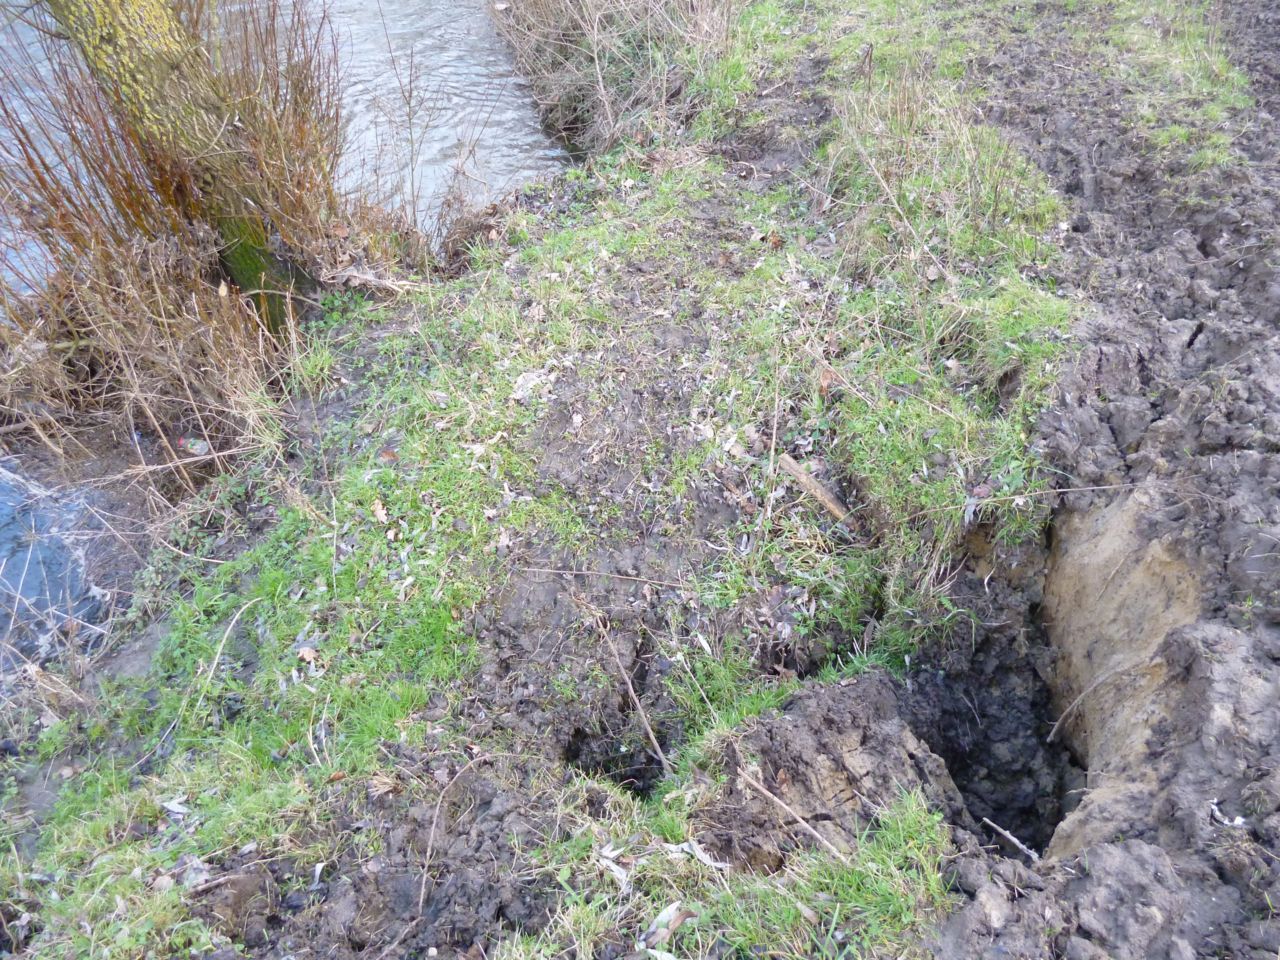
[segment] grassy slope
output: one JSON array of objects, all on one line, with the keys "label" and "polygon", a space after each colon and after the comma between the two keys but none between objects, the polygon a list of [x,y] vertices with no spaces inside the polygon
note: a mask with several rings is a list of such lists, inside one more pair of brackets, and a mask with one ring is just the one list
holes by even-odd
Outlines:
[{"label": "grassy slope", "polygon": [[[1000,537],[1034,536],[1043,516],[1028,423],[1047,392],[1071,310],[1040,278],[1062,210],[1033,171],[974,116],[956,78],[980,39],[970,12],[941,16],[927,0],[807,5],[761,0],[744,10],[730,52],[699,74],[694,139],[741,136],[776,122],[755,93],[787,81],[803,56],[822,55],[834,117],[807,169],[764,191],[735,189],[724,160],[693,148],[675,165],[621,150],[569,175],[577,200],[560,214],[513,213],[497,246],[476,249],[474,270],[383,311],[336,304],[299,368],[299,389],[320,392],[338,367],[367,386],[360,410],[325,438],[334,472],[324,484],[266,486],[282,506],[278,525],[246,553],[208,573],[185,572],[162,607],[170,624],[149,679],[105,690],[96,717],[49,726],[40,747],[49,756],[88,742],[87,769],[75,774],[42,832],[33,864],[0,850],[0,897],[34,912],[43,928],[32,954],[119,957],[172,954],[216,942],[183,895],[184,863],[216,860],[245,845],[304,865],[333,859],[335,838],[324,830],[334,813],[396,770],[385,743],[421,741],[428,704],[448,703],[464,689],[477,652],[462,624],[498,572],[498,525],[577,545],[601,535],[600,519],[553,487],[512,502],[506,491],[530,488],[535,470],[525,445],[540,405],[515,401],[522,378],[629,332],[600,291],[617,264],[660,259],[693,299],[711,305],[728,333],[708,350],[698,405],[711,425],[705,444],[659,470],[652,511],[679,501],[694,478],[763,433],[771,446],[821,452],[872,521],[851,543],[802,510],[759,511],[741,521],[751,547],[697,573],[693,586],[707,604],[728,608],[770,583],[799,586],[814,603],[801,629],[838,647],[819,679],[899,658],[956,617],[941,593],[948,555],[972,520],[990,521]],[[695,810],[681,799],[695,768],[732,727],[782,701],[796,680],[762,677],[744,656],[705,658],[690,650],[688,679],[672,682],[689,737],[673,759],[678,770],[645,802],[603,782],[611,817],[585,817],[571,787],[562,799],[566,818],[582,817],[576,836],[526,853],[565,888],[563,907],[547,931],[505,944],[509,956],[552,956],[571,945],[587,952],[621,930],[641,928],[676,898],[699,909],[670,948],[694,956],[718,940],[803,954],[836,930],[865,951],[901,950],[947,897],[939,874],[946,830],[914,796],[882,819],[847,865],[812,854],[773,878],[724,873],[693,861],[640,863],[625,897],[593,864],[596,846],[627,836],[679,843],[696,833]],[[1146,89],[1187,89],[1187,111],[1213,108],[1193,91],[1225,69],[1185,11],[1185,57],[1169,68],[1135,1],[1116,11],[1110,41],[1151,55]],[[735,238],[707,238],[687,214],[709,198],[726,205],[742,228]],[[763,490],[779,489],[772,448],[749,466]],[[369,435],[394,437],[394,462],[359,441]],[[102,747],[126,741],[145,746],[126,755]],[[880,623],[873,643],[860,643],[871,615]],[[718,252],[744,268],[724,270]]]}]

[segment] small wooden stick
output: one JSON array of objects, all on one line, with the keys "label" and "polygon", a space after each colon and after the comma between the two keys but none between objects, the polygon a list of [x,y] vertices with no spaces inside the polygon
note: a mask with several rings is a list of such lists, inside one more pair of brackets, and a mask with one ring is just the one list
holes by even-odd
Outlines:
[{"label": "small wooden stick", "polygon": [[668,760],[648,719],[642,703],[635,690],[627,670],[622,661],[614,640],[602,622],[598,620],[597,627],[611,648],[614,659],[635,709],[651,745],[661,764],[665,775],[670,776],[674,773],[674,769]]},{"label": "small wooden stick", "polygon": [[800,814],[758,782],[744,771],[739,770],[738,774],[742,780],[766,798],[778,806],[793,818],[799,826],[807,832],[824,848],[844,864],[848,865],[849,861],[846,855],[820,834]]},{"label": "small wooden stick", "polygon": [[199,896],[244,875],[243,873],[233,872],[216,877],[193,886],[189,891],[190,895],[195,896]]},{"label": "small wooden stick", "polygon": [[839,522],[843,522],[851,513],[848,507],[834,494],[805,470],[789,454],[783,453],[778,456],[778,462],[784,471],[797,482],[803,492],[816,500]]},{"label": "small wooden stick", "polygon": [[1067,719],[1086,698],[1091,693],[1106,682],[1122,672],[1124,668],[1117,668],[1106,671],[1098,676],[1067,706],[1051,729],[1045,742],[1051,743],[1055,740],[1060,728]]},{"label": "small wooden stick", "polygon": [[404,928],[379,954],[376,960],[384,960],[392,954],[408,936],[414,932],[424,919],[422,916],[418,916],[404,927]]},{"label": "small wooden stick", "polygon": [[588,612],[598,632],[609,646],[634,708],[641,722],[651,746],[660,762],[666,776],[672,775],[674,770],[661,747],[658,739],[631,681],[629,673],[623,663],[617,647],[608,629],[603,613],[589,601],[577,595],[572,595],[575,603]]},{"label": "small wooden stick", "polygon": [[1010,842],[1033,862],[1039,862],[1040,857],[1036,852],[1025,845],[1019,839],[984,816],[982,823],[987,826]]},{"label": "small wooden stick", "polygon": [[[472,767],[492,759],[490,755],[485,754],[474,758],[461,767],[441,790],[436,802],[426,849],[418,899],[418,912],[420,916],[425,903],[426,884],[434,852],[437,828],[443,803],[448,792],[459,779]],[[388,946],[383,955],[392,948]],[[403,935],[409,933],[406,928]]]}]

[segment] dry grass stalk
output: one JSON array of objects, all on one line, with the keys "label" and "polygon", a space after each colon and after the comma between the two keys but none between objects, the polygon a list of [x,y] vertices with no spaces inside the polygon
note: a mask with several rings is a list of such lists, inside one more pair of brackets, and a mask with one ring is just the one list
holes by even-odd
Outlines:
[{"label": "dry grass stalk", "polygon": [[[153,456],[197,470],[225,466],[220,451],[258,449],[275,437],[269,400],[293,331],[278,339],[265,335],[254,296],[273,291],[241,291],[226,283],[219,265],[220,239],[199,219],[193,159],[140,140],[114,107],[115,93],[103,89],[47,21],[10,23],[3,43],[13,54],[0,62],[0,318],[0,430],[33,434],[57,449],[107,425],[129,447],[143,434],[155,438]],[[272,250],[318,277],[357,265],[361,275],[376,275],[403,250],[361,244],[366,233],[384,233],[391,222],[368,205],[345,203],[335,188],[343,141],[337,47],[325,7],[317,4],[270,2],[216,7],[204,0],[178,2],[178,17],[208,53],[223,96],[233,105],[240,130],[234,142],[258,177],[252,191],[270,226]],[[176,449],[180,436],[196,440],[193,449]]]},{"label": "dry grass stalk", "polygon": [[597,150],[643,133],[638,124],[660,122],[663,107],[677,97],[699,65],[688,60],[690,50],[712,55],[727,41],[734,0],[521,0],[499,5],[498,28],[513,47],[519,67],[532,83],[534,93],[552,126],[582,148]]}]

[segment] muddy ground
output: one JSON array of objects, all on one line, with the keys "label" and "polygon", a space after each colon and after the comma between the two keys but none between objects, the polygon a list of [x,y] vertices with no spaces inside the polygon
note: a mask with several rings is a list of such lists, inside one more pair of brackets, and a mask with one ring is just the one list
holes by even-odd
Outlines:
[{"label": "muddy ground", "polygon": [[[1079,357],[1064,373],[1061,394],[1039,423],[1039,443],[1063,490],[1044,544],[1009,550],[974,532],[955,596],[983,614],[970,642],[932,652],[905,682],[874,673],[833,686],[808,686],[772,718],[756,723],[726,758],[729,785],[707,805],[702,841],[717,857],[771,871],[815,837],[843,848],[905,787],[916,787],[949,818],[959,853],[950,870],[963,902],[925,946],[942,958],[1275,958],[1280,938],[1270,905],[1280,900],[1280,482],[1280,279],[1274,246],[1280,214],[1277,105],[1280,14],[1257,1],[1227,7],[1232,52],[1256,84],[1258,107],[1233,121],[1232,134],[1251,162],[1197,173],[1177,150],[1157,151],[1135,125],[1130,93],[1071,36],[1064,7],[1045,3],[975,75],[989,92],[984,116],[1030,154],[1073,204],[1056,279],[1085,305]],[[696,328],[638,319],[612,350],[559,374],[530,451],[543,478],[615,514],[628,537],[575,552],[537,542],[512,542],[507,585],[476,620],[486,693],[463,710],[476,741],[502,729],[525,760],[422,748],[423,775],[445,785],[439,805],[402,812],[388,798],[354,814],[351,828],[381,830],[386,852],[373,862],[338,864],[318,898],[282,900],[277,876],[289,867],[236,867],[202,907],[259,956],[422,956],[429,948],[479,957],[505,935],[540,929],[559,896],[547,877],[520,868],[518,847],[563,835],[553,799],[567,768],[602,773],[642,794],[662,773],[662,749],[680,741],[681,732],[645,718],[662,717],[672,635],[777,637],[791,598],[763,595],[746,622],[711,623],[681,582],[708,559],[709,544],[760,501],[744,476],[727,475],[654,514],[638,492],[653,484],[639,454],[657,441],[669,459],[695,442],[662,426],[692,421],[701,351],[717,320],[693,308]],[[815,128],[826,106],[800,78],[776,96],[774,136],[725,146],[748,180],[784,177],[812,143],[782,132]],[[610,301],[627,317],[655,285],[680,290],[677,265],[629,263],[610,279]],[[690,219],[713,249],[734,230],[712,197]],[[807,822],[802,831],[739,775],[747,769]],[[806,652],[761,648],[762,663],[804,672]],[[567,680],[578,693],[568,701],[551,691]],[[552,191],[538,200],[552,208],[570,200]]]},{"label": "muddy ground", "polygon": [[[996,610],[1009,624],[983,638],[960,680],[975,702],[973,744],[933,739],[977,816],[979,811],[1043,850],[1045,858],[1032,872],[1008,876],[961,861],[957,880],[973,899],[941,928],[937,948],[942,956],[1039,957],[1274,957],[1280,949],[1280,926],[1270,915],[1280,889],[1280,766],[1276,752],[1280,641],[1280,270],[1275,244],[1280,216],[1280,117],[1276,117],[1280,15],[1268,2],[1223,5],[1231,57],[1252,75],[1258,107],[1235,119],[1230,133],[1249,161],[1197,173],[1184,153],[1156,150],[1135,126],[1132,93],[1073,45],[1062,9],[1038,4],[1034,24],[981,69],[991,94],[985,116],[1033,156],[1074,205],[1060,281],[1091,305],[1080,333],[1081,355],[1063,380],[1061,398],[1040,422],[1043,450],[1067,486],[1049,532],[1043,575],[996,587]],[[1009,759],[984,742],[1008,717],[1000,702],[1011,694],[1037,743]],[[1052,701],[1026,707],[1018,683],[1044,682]],[[943,687],[943,715],[959,722],[965,707],[946,700],[956,689],[953,675]],[[1019,669],[1017,663],[1034,665],[1035,677],[1018,682]]]},{"label": "muddy ground", "polygon": [[[1082,46],[1065,5],[1041,3],[988,62],[973,65],[987,120],[1029,153],[1073,204],[1056,280],[1083,304],[1080,349],[1038,431],[1038,443],[1063,488],[1045,542],[1011,550],[974,530],[954,594],[982,617],[967,641],[931,651],[903,681],[875,672],[833,685],[809,685],[726,749],[727,785],[706,802],[701,842],[716,857],[770,871],[815,839],[844,848],[906,787],[917,787],[953,826],[952,882],[963,901],[924,947],[940,958],[1275,958],[1280,951],[1280,858],[1280,270],[1275,247],[1280,219],[1280,15],[1264,0],[1225,5],[1230,52],[1255,83],[1256,107],[1231,121],[1231,134],[1250,162],[1197,172],[1178,150],[1156,150],[1136,125],[1131,92]],[[405,807],[393,786],[354,805],[336,829],[379,836],[378,856],[343,855],[307,888],[296,864],[231,854],[199,888],[198,911],[256,957],[486,956],[503,937],[540,930],[562,895],[554,878],[531,868],[521,852],[574,830],[562,817],[565,784],[575,769],[604,775],[641,795],[664,773],[664,754],[683,734],[663,721],[673,660],[696,633],[713,644],[731,637],[754,645],[762,669],[804,677],[823,653],[778,642],[805,598],[769,591],[728,618],[705,610],[688,584],[729,530],[768,496],[728,463],[716,478],[698,477],[678,500],[654,501],[663,468],[706,438],[670,425],[694,424],[708,346],[728,320],[692,300],[677,262],[616,263],[600,292],[627,327],[612,347],[548,373],[541,384],[548,406],[527,447],[540,479],[607,517],[578,549],[519,536],[504,544],[506,581],[472,622],[483,659],[459,711],[432,708],[440,730],[425,744],[398,747],[403,768],[439,787],[438,802]],[[792,176],[828,110],[813,84],[820,62],[771,92],[772,135],[725,146],[733,180],[691,212],[684,240],[731,258],[738,233],[727,194]],[[526,209],[563,210],[591,186],[562,183],[524,197]],[[805,819],[803,830],[751,785],[746,773]],[[608,799],[587,794],[578,803],[604,816]],[[669,292],[659,311],[644,309],[657,287]],[[634,945],[620,930],[614,957]]]}]

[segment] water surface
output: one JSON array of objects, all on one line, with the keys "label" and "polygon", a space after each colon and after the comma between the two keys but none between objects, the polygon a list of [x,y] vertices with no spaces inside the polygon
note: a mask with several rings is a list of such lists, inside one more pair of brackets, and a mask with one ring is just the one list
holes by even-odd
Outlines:
[{"label": "water surface", "polygon": [[398,186],[419,199],[418,210],[429,216],[442,195],[455,183],[471,202],[487,202],[526,180],[560,169],[567,161],[565,150],[544,131],[527,87],[516,74],[508,49],[497,33],[483,0],[335,0],[332,11],[342,51],[349,134],[348,181],[379,180],[384,187]]}]

